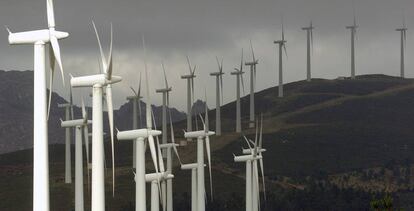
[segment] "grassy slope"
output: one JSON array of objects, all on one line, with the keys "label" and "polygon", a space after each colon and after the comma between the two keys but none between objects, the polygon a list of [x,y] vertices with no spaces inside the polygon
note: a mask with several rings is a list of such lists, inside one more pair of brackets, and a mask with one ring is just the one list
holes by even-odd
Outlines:
[{"label": "grassy slope", "polygon": [[[269,151],[264,155],[266,175],[271,178],[277,175],[296,177],[343,172],[361,168],[383,165],[393,159],[399,161],[407,159],[413,160],[413,148],[411,148],[413,137],[410,127],[414,114],[411,110],[414,106],[414,86],[411,80],[405,80],[384,76],[363,76],[356,80],[328,80],[316,79],[309,83],[302,81],[285,85],[286,97],[281,99],[276,97],[277,88],[266,89],[256,94],[256,111],[265,115],[264,146]],[[235,104],[231,103],[223,106],[222,110],[224,135],[212,139],[213,159],[216,170],[213,172],[216,195],[243,192],[243,166],[232,164],[232,154],[240,153],[241,140],[238,134],[233,133]],[[0,210],[31,210],[31,150],[27,150],[0,156],[1,175],[3,179],[0,183],[0,198],[7,200],[0,204]],[[107,195],[109,210],[116,210],[132,201],[134,184],[130,169],[131,151],[129,143],[119,142],[116,150],[117,160],[117,195],[113,200],[110,194],[110,183],[107,184]],[[52,210],[68,210],[74,204],[67,198],[73,198],[73,185],[63,185],[63,146],[50,147],[51,175],[51,192]],[[177,196],[184,192],[188,192],[190,187],[190,178],[187,172],[176,171]],[[195,154],[195,144],[191,144],[187,147],[180,148],[180,152],[185,162],[194,162]],[[242,99],[242,109],[243,121],[248,118],[248,95]],[[175,127],[177,135],[182,134],[181,130],[186,124],[180,121]],[[210,128],[214,129],[214,111],[210,111]],[[247,136],[252,136],[254,129],[243,131]],[[229,173],[238,174],[237,178]]]}]

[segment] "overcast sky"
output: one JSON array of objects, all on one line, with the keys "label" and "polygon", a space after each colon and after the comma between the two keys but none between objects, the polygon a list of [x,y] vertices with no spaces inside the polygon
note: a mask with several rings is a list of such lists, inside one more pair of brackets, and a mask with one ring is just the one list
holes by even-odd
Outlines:
[{"label": "overcast sky", "polygon": [[[145,34],[147,46],[153,104],[160,104],[161,96],[155,93],[155,89],[163,86],[161,62],[165,62],[169,83],[174,87],[171,96],[171,105],[184,111],[186,99],[186,82],[179,76],[188,73],[185,55],[190,57],[192,64],[197,65],[196,98],[204,98],[204,87],[208,88],[208,100],[211,108],[215,103],[215,79],[207,74],[217,70],[215,57],[224,58],[224,98],[226,103],[235,100],[235,77],[229,74],[240,62],[241,49],[245,48],[245,60],[251,60],[249,42],[251,38],[259,63],[257,70],[257,89],[261,90],[276,85],[277,79],[277,52],[273,40],[280,39],[282,14],[284,20],[287,43],[288,58],[284,65],[285,82],[304,80],[306,70],[306,33],[300,29],[313,20],[316,29],[314,33],[313,77],[333,79],[337,76],[350,76],[350,33],[344,27],[353,23],[352,0],[179,0],[55,0],[56,29],[70,33],[70,38],[60,41],[62,50],[65,73],[79,76],[99,72],[98,46],[91,24],[92,18],[96,23],[106,50],[109,43],[109,22],[114,23],[114,74],[123,77],[123,81],[113,86],[115,107],[125,104],[125,97],[131,94],[130,86],[138,87],[139,72],[143,72],[143,52],[140,35]],[[357,20],[360,27],[358,31],[356,69],[357,74],[381,73],[391,75],[399,75],[400,35],[394,30],[402,25],[402,14],[405,13],[408,29],[406,59],[406,77],[414,77],[414,63],[410,58],[414,58],[414,39],[412,31],[414,27],[414,0],[355,0]],[[46,28],[46,0],[0,0],[0,25],[6,25],[15,32]],[[9,46],[5,29],[0,35],[0,69],[11,70],[33,70],[33,46]],[[60,75],[56,75],[54,89],[62,96],[67,97],[68,91],[62,87]],[[91,88],[74,90],[75,102],[79,102],[82,96],[89,99],[85,93],[89,93]],[[246,93],[248,93],[249,75],[245,74]],[[66,84],[69,84],[69,78],[66,74]]]}]

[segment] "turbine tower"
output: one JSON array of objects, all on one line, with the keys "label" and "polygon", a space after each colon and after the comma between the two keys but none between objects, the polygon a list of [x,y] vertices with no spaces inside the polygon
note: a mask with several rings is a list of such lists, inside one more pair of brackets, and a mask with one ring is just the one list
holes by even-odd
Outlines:
[{"label": "turbine tower", "polygon": [[[137,93],[133,87],[130,87],[134,95],[130,96],[127,97],[127,101],[128,99],[132,104],[133,115],[132,119],[133,121],[132,125],[133,125],[132,129],[137,129],[142,127],[141,122],[141,98],[142,100],[141,91],[141,74],[140,74],[138,91]],[[133,168],[136,168],[136,143],[137,142],[133,141]],[[138,113],[137,110],[138,107]],[[138,116],[138,115],[139,115],[139,119]]]},{"label": "turbine tower", "polygon": [[223,67],[223,59],[221,60],[221,64],[219,61],[217,57],[216,56],[216,60],[218,65],[219,71],[217,72],[210,73],[211,76],[215,76],[216,78],[216,135],[219,136],[221,135],[221,103],[223,103],[223,74],[224,76]]},{"label": "turbine tower", "polygon": [[[198,188],[197,183],[198,185],[197,177],[198,173],[197,172],[198,167],[198,163],[191,163],[189,164],[181,164],[181,170],[191,170],[191,211],[197,211],[198,207],[197,195],[198,193]],[[206,165],[202,166],[205,167],[205,166]]]},{"label": "turbine tower", "polygon": [[[170,173],[171,174],[173,174],[173,158],[171,149],[172,150],[173,149],[178,159],[180,164],[182,164],[181,160],[179,156],[177,148],[180,145],[175,143],[174,131],[172,122],[171,111],[169,111],[170,128],[171,132],[171,141],[170,143],[162,144],[161,143],[160,148],[165,150],[167,154],[167,167],[166,171]],[[163,189],[166,189],[166,195],[164,199],[163,197],[163,204],[166,204],[166,210],[168,211],[172,211],[173,209],[173,188],[172,179],[170,179],[166,181],[167,183],[165,188]]]},{"label": "turbine tower", "polygon": [[311,21],[309,26],[307,27],[303,27],[302,30],[306,31],[307,35],[307,66],[306,79],[309,83],[310,82],[312,77],[311,74],[311,48],[313,51],[313,33],[314,27],[312,21]]},{"label": "turbine tower", "polygon": [[[65,128],[65,183],[69,184],[70,183],[72,182],[71,169],[71,128]],[[72,97],[72,90],[70,86],[70,102],[68,103],[62,104],[58,104],[59,109],[60,108],[64,108],[65,110],[65,120],[73,120],[74,118],[73,108]]]},{"label": "turbine tower", "polygon": [[357,29],[358,27],[356,19],[355,10],[354,8],[353,23],[354,24],[350,26],[346,26],[346,29],[349,29],[351,33],[351,79],[355,79],[355,71],[356,67],[355,62],[355,44]]},{"label": "turbine tower", "polygon": [[400,59],[400,76],[401,78],[405,78],[405,57],[406,39],[406,33],[408,29],[407,29],[405,21],[405,17],[403,15],[403,24],[401,28],[396,29],[396,31],[399,31],[401,35],[401,47],[400,52],[401,50]]},{"label": "turbine tower", "polygon": [[[167,108],[169,105],[169,92],[172,91],[172,87],[169,86],[165,70],[164,64],[162,64],[163,71],[164,73],[165,87],[161,89],[157,89],[156,92],[157,93],[161,93],[162,95],[163,102],[162,109],[162,144],[166,144],[167,142],[167,134],[168,136],[167,129]],[[162,154],[165,159],[167,155],[165,151],[163,151]]]},{"label": "turbine tower", "polygon": [[103,107],[102,109],[103,88],[106,87],[106,100],[108,112],[108,117],[110,129],[110,133],[112,152],[112,183],[113,189],[112,193],[114,197],[115,189],[114,143],[113,130],[113,115],[112,92],[112,85],[121,81],[121,77],[112,75],[112,40],[113,35],[112,24],[111,25],[111,40],[108,58],[105,58],[99,36],[95,25],[93,22],[93,27],[95,31],[99,46],[101,57],[101,67],[102,69],[100,74],[78,77],[72,77],[71,82],[72,87],[93,87],[93,98],[92,103],[93,107],[92,112],[92,122],[93,120],[92,129],[92,190],[91,203],[92,201],[91,210],[94,211],[105,211],[105,187],[104,155],[103,128]]},{"label": "turbine tower", "polygon": [[82,119],[62,121],[61,123],[61,127],[68,128],[75,128],[75,211],[84,211],[84,193],[83,186],[84,188],[83,175],[83,171],[82,138],[82,134],[89,125],[93,122],[88,119],[84,103],[82,102]]},{"label": "turbine tower", "polygon": [[189,75],[183,75],[182,74],[181,79],[186,79],[187,81],[187,131],[192,131],[192,106],[194,99],[194,78],[196,77],[195,73],[196,69],[196,67],[195,65],[193,69],[190,63],[189,57],[187,55],[187,61],[189,68]]},{"label": "turbine tower", "polygon": [[250,66],[250,109],[249,124],[249,128],[253,128],[255,124],[255,102],[254,97],[255,93],[256,75],[256,65],[257,65],[259,60],[255,58],[255,56],[253,48],[252,42],[250,39],[250,45],[252,53],[252,61],[250,62],[246,62],[245,64],[246,66]]},{"label": "turbine tower", "polygon": [[[33,211],[50,211],[49,182],[49,172],[48,149],[48,130],[47,123],[49,115],[52,90],[52,86],[54,73],[55,63],[57,63],[61,72],[64,84],[63,68],[61,59],[60,48],[58,40],[66,38],[70,35],[65,32],[55,31],[55,20],[54,15],[53,0],[46,0],[48,28],[43,30],[29,31],[17,33],[13,33],[7,28],[9,34],[8,38],[9,44],[14,45],[27,44],[34,45],[34,114],[33,141],[34,145],[33,150]],[[45,46],[50,43],[49,48],[51,74],[49,91],[49,106],[47,105],[46,74],[46,51]]]},{"label": "turbine tower", "polygon": [[237,97],[236,106],[236,131],[237,133],[241,133],[241,114],[240,95],[240,80],[241,82],[244,94],[244,84],[243,73],[244,75],[243,68],[243,48],[242,50],[241,61],[240,68],[233,68],[236,70],[232,72],[231,71],[231,75],[235,75],[236,77],[237,82],[236,83],[236,99]]},{"label": "turbine tower", "polygon": [[136,140],[136,171],[134,180],[136,184],[135,189],[135,210],[138,211],[146,210],[146,189],[145,185],[146,181],[145,170],[145,140],[147,140],[151,155],[154,165],[156,173],[158,173],[157,148],[156,150],[155,144],[154,137],[161,135],[161,131],[155,130],[152,129],[151,106],[151,100],[150,98],[148,74],[146,58],[146,51],[144,37],[142,39],[143,44],[145,59],[144,57],[145,70],[146,92],[147,101],[146,106],[146,129],[140,129],[125,131],[118,131],[117,136],[118,140]]},{"label": "turbine tower", "polygon": [[278,97],[280,98],[284,96],[283,81],[283,49],[287,57],[286,45],[287,41],[286,39],[285,41],[284,30],[284,26],[282,21],[282,39],[277,41],[274,41],[274,44],[278,44],[279,46],[279,80],[278,93]]}]

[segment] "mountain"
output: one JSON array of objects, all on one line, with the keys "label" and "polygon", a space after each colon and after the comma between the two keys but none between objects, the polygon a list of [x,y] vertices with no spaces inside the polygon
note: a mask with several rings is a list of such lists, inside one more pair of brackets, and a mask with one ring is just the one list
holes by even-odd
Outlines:
[{"label": "mountain", "polygon": [[[0,70],[0,154],[20,150],[31,148],[33,145],[33,136],[32,132],[33,124],[33,71],[6,71]],[[49,123],[49,144],[64,143],[64,131],[60,126],[60,119],[64,117],[64,109],[58,107],[59,104],[68,102],[56,93],[53,93],[52,98]],[[127,102],[118,109],[114,111],[114,117],[115,126],[121,129],[130,129],[132,124],[132,117],[131,113],[132,106],[130,102]],[[183,119],[187,116],[184,113],[172,108],[171,113],[173,121],[178,121]],[[163,109],[159,106],[152,106],[155,118],[158,125],[160,125],[161,113]],[[79,107],[74,107],[75,118],[80,116],[81,111]],[[108,131],[108,124],[107,115],[104,113],[104,128]],[[90,114],[88,118],[91,118],[91,108],[87,108]],[[145,103],[142,101],[142,108],[145,110]],[[145,118],[145,112],[143,117]]]},{"label": "mountain", "polygon": [[[262,202],[262,210],[369,210],[371,199],[385,196],[386,192],[394,199],[393,204],[406,210],[413,210],[414,180],[414,135],[412,128],[414,120],[414,80],[381,75],[363,75],[354,80],[343,78],[332,80],[314,79],[310,82],[302,81],[285,84],[285,98],[277,98],[277,86],[259,91],[255,94],[256,115],[264,114],[263,147],[268,150],[263,153],[266,179],[267,200]],[[242,210],[244,206],[244,165],[233,163],[233,154],[240,155],[242,147],[246,147],[241,135],[254,138],[255,128],[248,129],[249,96],[245,96],[241,99],[243,134],[235,133],[235,101],[222,106],[222,136],[211,138],[213,170],[214,202],[208,201],[207,210]],[[31,194],[31,170],[32,150],[26,150],[0,155],[0,188],[1,210],[29,210]],[[134,183],[131,169],[132,151],[130,142],[117,142],[115,155],[117,187],[115,199],[111,197],[110,175],[107,184],[107,200],[108,210],[129,210],[134,200]],[[73,198],[73,185],[64,185],[64,146],[60,144],[50,146],[52,206],[53,210],[70,210],[74,204],[67,198]],[[174,182],[175,197],[174,202],[175,210],[188,210],[190,183],[190,173],[179,170],[179,163],[175,159]],[[194,162],[196,153],[196,144],[190,141],[187,146],[178,147],[181,159],[184,163]],[[182,129],[186,129],[186,120],[174,123],[176,141],[184,141]],[[210,130],[215,128],[215,110],[210,110],[209,114],[210,120]],[[121,116],[130,114],[127,110],[130,106],[121,107],[116,121],[121,121]],[[153,171],[147,153],[147,171]],[[85,200],[88,209],[89,203],[88,195]],[[108,157],[110,147],[105,147]],[[14,203],[17,200],[28,203]],[[206,187],[210,186],[206,178]]]}]

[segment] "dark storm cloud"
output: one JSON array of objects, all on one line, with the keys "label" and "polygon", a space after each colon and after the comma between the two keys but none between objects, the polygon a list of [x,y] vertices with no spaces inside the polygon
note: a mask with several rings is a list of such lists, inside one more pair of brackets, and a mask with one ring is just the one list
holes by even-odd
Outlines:
[{"label": "dark storm cloud", "polygon": [[[316,26],[313,65],[313,77],[332,78],[349,75],[349,33],[344,26],[352,24],[352,0],[288,0],[280,1],[260,0],[256,1],[238,0],[148,0],[144,1],[132,0],[55,0],[57,28],[70,33],[70,38],[61,41],[65,71],[74,75],[82,75],[98,71],[98,48],[91,26],[92,18],[97,23],[104,45],[108,46],[109,22],[113,22],[115,39],[114,72],[124,77],[124,82],[115,86],[115,98],[117,107],[123,103],[126,95],[130,95],[129,86],[137,84],[138,72],[143,70],[141,35],[145,34],[148,47],[148,59],[151,72],[151,88],[158,88],[163,85],[161,63],[165,61],[170,82],[173,86],[172,105],[183,109],[185,85],[178,75],[188,72],[185,57],[189,55],[193,63],[198,65],[197,89],[196,94],[202,98],[205,85],[210,91],[213,80],[207,73],[216,70],[215,56],[225,57],[225,71],[230,72],[239,62],[241,48],[245,48],[245,58],[250,60],[249,39],[252,39],[260,63],[258,67],[258,89],[262,89],[275,85],[277,79],[276,72],[276,51],[272,41],[280,37],[281,20],[282,14],[285,23],[289,57],[285,66],[285,81],[302,80],[305,76],[305,34],[300,28],[306,25],[312,19]],[[414,1],[402,0],[397,1],[383,0],[355,0],[357,18],[359,26],[357,46],[357,74],[378,73],[397,75],[399,62],[399,34],[393,30],[401,25],[403,8],[405,11],[408,27],[412,29]],[[21,31],[46,28],[45,0],[2,0],[0,4],[0,25],[7,25],[14,31]],[[0,36],[0,55],[1,69],[32,69],[33,49],[29,46],[9,46],[7,42],[7,34],[5,30]],[[226,102],[234,100],[234,78],[227,74],[225,78],[225,98]],[[407,58],[413,57],[414,39],[410,31],[408,35]],[[413,77],[414,64],[407,59],[407,77]],[[68,92],[56,82],[55,89],[63,96]],[[212,106],[215,92],[209,92],[208,96]],[[160,102],[160,95],[151,97],[156,103]],[[78,103],[82,92],[77,92],[77,98]],[[61,80],[58,75],[55,80]]]}]

